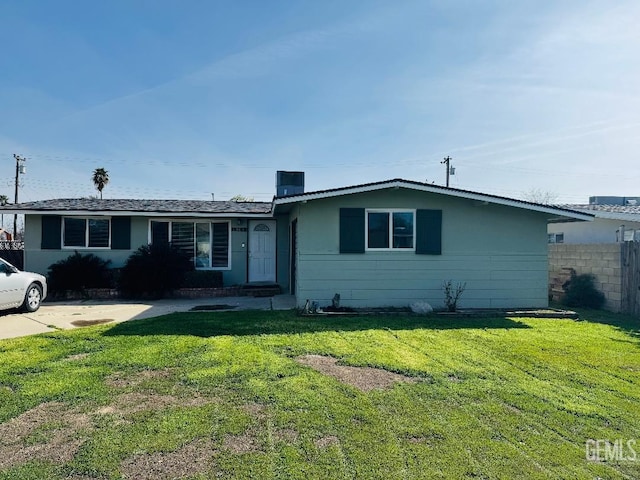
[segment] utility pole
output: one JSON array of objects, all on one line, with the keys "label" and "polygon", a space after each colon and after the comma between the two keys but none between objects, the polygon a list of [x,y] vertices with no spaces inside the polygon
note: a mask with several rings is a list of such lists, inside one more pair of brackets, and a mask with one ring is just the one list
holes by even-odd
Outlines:
[{"label": "utility pole", "polygon": [[[26,173],[26,167],[23,162],[26,162],[26,158],[20,156],[14,153],[14,157],[16,161],[15,186],[15,199],[14,204],[16,205],[18,204],[19,182],[19,175]],[[13,239],[15,242],[17,239],[17,214],[14,214],[14,218]]]},{"label": "utility pole", "polygon": [[453,167],[450,167],[451,158],[452,157],[449,156],[445,157],[443,161],[439,162],[442,164],[446,164],[446,187],[449,187],[450,179],[450,174],[454,174],[455,171]]}]

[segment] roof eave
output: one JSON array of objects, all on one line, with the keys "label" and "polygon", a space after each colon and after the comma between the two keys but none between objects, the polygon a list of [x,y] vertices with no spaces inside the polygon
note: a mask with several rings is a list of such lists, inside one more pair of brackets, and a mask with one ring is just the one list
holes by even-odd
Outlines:
[{"label": "roof eave", "polygon": [[595,217],[598,218],[610,219],[615,220],[640,222],[640,214],[618,212],[598,211],[594,211]]},{"label": "roof eave", "polygon": [[85,216],[135,216],[174,217],[193,217],[202,218],[206,217],[227,218],[271,218],[271,213],[221,212],[178,212],[156,211],[124,211],[102,210],[51,210],[29,209],[22,210],[18,209],[8,209],[6,210],[0,210],[0,213],[5,214],[51,215],[72,216],[84,215]]},{"label": "roof eave", "polygon": [[518,208],[550,214],[555,218],[565,218],[577,221],[593,221],[593,214],[558,208],[550,206],[525,202],[474,192],[451,189],[423,184],[411,183],[398,180],[388,182],[338,189],[333,191],[313,192],[285,197],[276,197],[273,201],[275,211],[278,206],[320,199],[375,191],[392,188],[404,188],[445,195]]}]

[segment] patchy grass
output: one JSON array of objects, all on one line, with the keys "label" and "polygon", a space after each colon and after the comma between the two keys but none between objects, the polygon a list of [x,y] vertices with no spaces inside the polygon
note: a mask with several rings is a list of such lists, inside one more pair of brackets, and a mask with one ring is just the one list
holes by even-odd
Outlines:
[{"label": "patchy grass", "polygon": [[[640,478],[640,320],[602,312],[581,311],[582,321],[552,319],[372,317],[300,318],[289,312],[198,312],[0,341],[0,479],[237,478]],[[598,462],[586,460],[586,440],[638,440],[636,462],[627,448],[621,458]],[[321,356],[330,358],[324,373],[300,362],[300,358],[320,363]],[[378,379],[382,370],[390,380],[366,386],[367,378]],[[356,369],[342,367],[367,367],[359,377]]]}]

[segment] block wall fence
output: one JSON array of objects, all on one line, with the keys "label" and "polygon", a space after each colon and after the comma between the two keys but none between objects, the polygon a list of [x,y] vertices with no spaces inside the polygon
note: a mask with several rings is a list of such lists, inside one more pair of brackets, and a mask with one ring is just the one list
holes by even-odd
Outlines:
[{"label": "block wall fence", "polygon": [[549,282],[551,286],[569,268],[574,269],[577,274],[593,274],[596,279],[595,287],[604,293],[606,300],[605,309],[612,311],[640,315],[640,242],[625,242],[623,243],[591,244],[550,244],[548,253],[549,267]]}]

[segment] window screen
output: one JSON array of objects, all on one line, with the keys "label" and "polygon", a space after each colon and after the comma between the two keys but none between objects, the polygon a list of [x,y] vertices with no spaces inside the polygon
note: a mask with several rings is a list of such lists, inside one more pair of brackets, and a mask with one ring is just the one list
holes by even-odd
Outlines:
[{"label": "window screen", "polygon": [[88,230],[89,247],[100,248],[104,248],[109,247],[110,229],[109,220],[105,219],[89,219],[88,222],[89,232]]},{"label": "window screen", "polygon": [[86,219],[76,218],[64,218],[63,245],[66,247],[86,247]]},{"label": "window screen", "polygon": [[389,214],[386,212],[368,212],[368,248],[389,248]]},{"label": "window screen", "polygon": [[156,245],[169,243],[169,222],[151,221],[151,243]]}]

